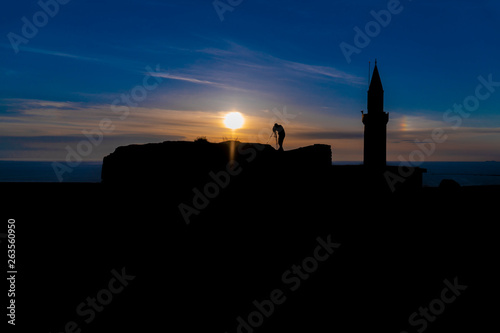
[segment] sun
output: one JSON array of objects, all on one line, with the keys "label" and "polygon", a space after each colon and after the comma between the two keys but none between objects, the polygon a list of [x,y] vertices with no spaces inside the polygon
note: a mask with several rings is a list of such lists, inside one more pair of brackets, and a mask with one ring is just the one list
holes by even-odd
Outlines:
[{"label": "sun", "polygon": [[238,129],[242,127],[245,121],[244,118],[241,113],[237,112],[231,112],[226,115],[224,119],[224,123],[227,128],[234,130]]}]

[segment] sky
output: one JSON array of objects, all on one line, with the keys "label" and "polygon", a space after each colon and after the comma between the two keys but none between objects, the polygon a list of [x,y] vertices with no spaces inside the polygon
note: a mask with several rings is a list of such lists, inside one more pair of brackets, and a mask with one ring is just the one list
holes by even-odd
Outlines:
[{"label": "sky", "polygon": [[[475,161],[500,160],[500,66],[500,2],[491,0],[390,0],[386,1],[206,0],[100,0],[20,0],[3,3],[0,20],[0,160],[68,161],[68,154],[81,161],[99,161],[118,146],[170,140],[194,140],[202,135],[213,143],[229,139],[266,143],[276,121],[286,129],[285,150],[317,143],[332,145],[334,161],[361,161],[363,154],[363,127],[360,111],[366,111],[369,69],[373,70],[376,58],[385,93],[385,111],[389,112],[387,160],[392,161]],[[223,119],[228,112],[241,112],[246,124],[235,132],[224,127]]]}]

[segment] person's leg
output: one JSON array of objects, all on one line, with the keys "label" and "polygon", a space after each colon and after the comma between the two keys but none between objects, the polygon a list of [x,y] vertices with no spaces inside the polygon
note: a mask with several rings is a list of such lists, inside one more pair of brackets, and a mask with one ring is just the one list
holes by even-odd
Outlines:
[{"label": "person's leg", "polygon": [[279,138],[279,150],[281,150],[282,152],[283,149],[284,135],[280,135]]}]

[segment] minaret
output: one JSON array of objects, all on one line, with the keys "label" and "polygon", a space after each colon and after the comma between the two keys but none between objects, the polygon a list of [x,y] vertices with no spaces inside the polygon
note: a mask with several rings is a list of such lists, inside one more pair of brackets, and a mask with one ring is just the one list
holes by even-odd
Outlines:
[{"label": "minaret", "polygon": [[384,92],[376,62],[375,65],[368,92],[368,113],[362,115],[362,121],[365,126],[364,133],[364,165],[372,169],[384,169],[386,165],[386,128],[389,118],[389,114],[384,111]]}]

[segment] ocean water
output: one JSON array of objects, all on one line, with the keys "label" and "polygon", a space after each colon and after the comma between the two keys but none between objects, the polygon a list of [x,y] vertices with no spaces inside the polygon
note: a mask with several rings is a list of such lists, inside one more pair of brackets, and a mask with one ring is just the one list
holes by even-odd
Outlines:
[{"label": "ocean water", "polygon": [[[423,174],[423,185],[430,187],[437,187],[443,179],[451,179],[456,181],[462,186],[500,185],[500,162],[492,161],[485,162],[425,162],[418,166],[427,170],[427,172]],[[338,165],[363,164],[360,162],[354,162],[340,161],[333,163]],[[398,166],[401,162],[388,162],[388,165]]]},{"label": "ocean water", "polygon": [[[58,178],[52,166],[52,162],[26,161],[0,161],[0,182],[59,182]],[[102,162],[83,162],[75,168],[72,168],[72,172],[67,172],[62,175],[62,182],[101,182],[101,174]]]},{"label": "ocean water", "polygon": [[[424,186],[437,187],[443,179],[453,179],[463,186],[496,185],[500,185],[500,162],[425,162],[420,167],[427,169],[427,173],[423,177]],[[0,161],[0,182],[59,182],[52,166],[52,162],[9,161]],[[78,166],[73,168],[71,173],[65,173],[63,176],[63,182],[101,182],[101,174],[102,162],[83,162]],[[362,164],[359,162],[342,162],[334,161],[335,165]],[[387,164],[394,165],[400,165],[396,162]]]},{"label": "ocean water", "polygon": [[429,162],[423,163],[421,167],[427,169],[427,173],[423,174],[423,180],[424,186],[428,186],[433,187],[438,186],[443,179],[451,179],[456,181],[462,186],[500,185],[500,162],[490,161],[492,162]]}]

